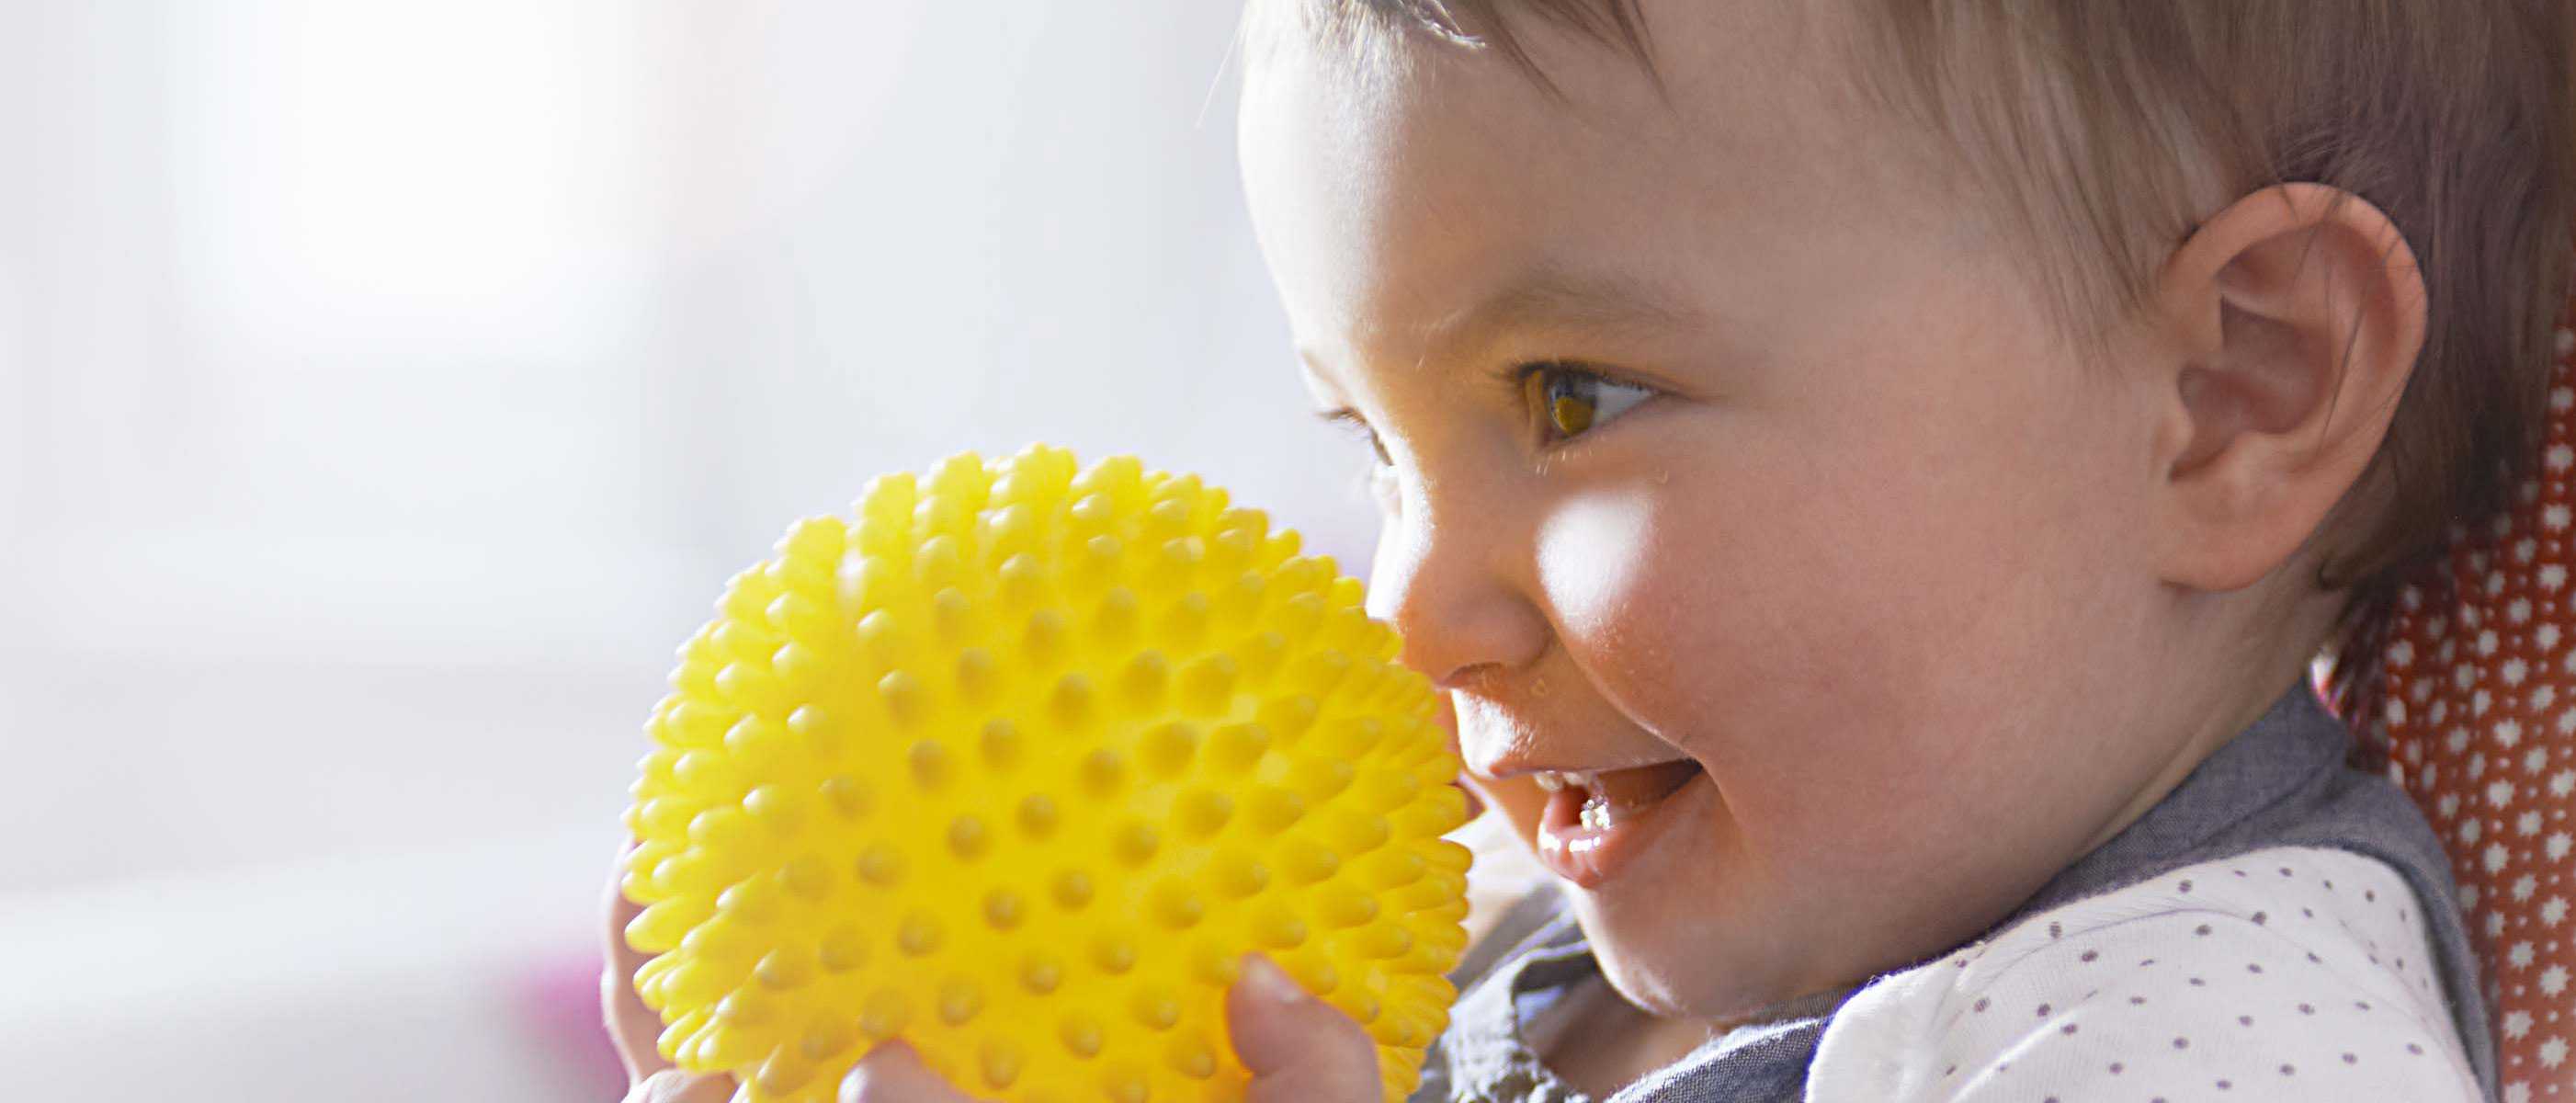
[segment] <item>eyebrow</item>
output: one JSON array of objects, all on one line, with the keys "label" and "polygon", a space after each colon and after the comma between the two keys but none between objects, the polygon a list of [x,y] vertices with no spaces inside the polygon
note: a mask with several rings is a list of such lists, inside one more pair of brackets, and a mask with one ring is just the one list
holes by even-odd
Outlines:
[{"label": "eyebrow", "polygon": [[[1660,286],[1620,273],[1580,273],[1554,265],[1536,268],[1475,303],[1425,325],[1422,330],[1423,361],[1462,359],[1488,348],[1511,326],[1612,338],[1685,330],[1693,326],[1700,316]],[[1311,365],[1317,364],[1311,350],[1301,344],[1297,352]]]}]

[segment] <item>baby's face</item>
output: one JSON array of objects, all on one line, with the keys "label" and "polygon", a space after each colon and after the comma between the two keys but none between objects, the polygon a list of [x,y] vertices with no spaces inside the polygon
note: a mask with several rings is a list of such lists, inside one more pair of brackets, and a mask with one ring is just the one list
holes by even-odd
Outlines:
[{"label": "baby's face", "polygon": [[[2014,254],[1943,203],[1819,74],[1840,63],[1789,5],[1666,5],[1649,12],[1676,107],[1667,111],[1628,58],[1534,26],[1523,33],[1575,107],[1558,106],[1503,59],[1422,43],[1411,80],[1362,81],[1300,39],[1247,72],[1240,153],[1250,209],[1317,401],[1374,431],[1384,521],[1371,586],[1372,610],[1402,628],[1408,660],[1450,692],[1471,784],[1562,872],[1610,979],[1629,1000],[1660,1015],[1714,1019],[1898,966],[1971,937],[2142,810],[2180,772],[2174,735],[2151,732],[2156,671],[2174,668],[2149,629],[2157,586],[2143,529],[2157,395],[2061,351]],[[1594,787],[1637,807],[1604,832],[1535,771],[1624,769]]]}]

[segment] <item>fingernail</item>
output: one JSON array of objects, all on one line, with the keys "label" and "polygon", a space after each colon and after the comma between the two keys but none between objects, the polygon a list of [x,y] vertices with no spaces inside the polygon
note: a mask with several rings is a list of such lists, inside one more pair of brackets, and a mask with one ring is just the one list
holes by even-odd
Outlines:
[{"label": "fingernail", "polygon": [[1296,981],[1264,956],[1257,954],[1247,954],[1243,967],[1243,975],[1259,994],[1281,1004],[1294,1004],[1306,998],[1306,994]]}]

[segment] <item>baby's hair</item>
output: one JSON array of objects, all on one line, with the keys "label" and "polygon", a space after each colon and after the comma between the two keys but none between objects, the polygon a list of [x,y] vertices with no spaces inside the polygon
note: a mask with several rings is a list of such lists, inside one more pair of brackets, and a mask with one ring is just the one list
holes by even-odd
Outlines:
[{"label": "baby's hair", "polygon": [[[1849,69],[1858,98],[1912,123],[1926,154],[1959,171],[1961,191],[2040,259],[2047,306],[2074,349],[2098,362],[2107,336],[2146,305],[2159,265],[2205,216],[2268,185],[2306,181],[2332,186],[2376,204],[2401,230],[2424,275],[2428,296],[2426,341],[2384,444],[2356,488],[2320,528],[2319,590],[2349,589],[2333,638],[2347,640],[2384,616],[2402,581],[2441,553],[2453,528],[2477,525],[2503,508],[2535,457],[2548,398],[2554,320],[2568,293],[2576,164],[2576,97],[2569,86],[2576,17],[2566,0],[1961,0],[1847,0],[1861,7]],[[1511,22],[1532,17],[1631,55],[1664,88],[1638,0],[1253,0],[1292,6],[1310,35],[1360,54],[1381,53],[1406,34],[1496,50],[1558,98]],[[2379,517],[2350,517],[2384,476],[2394,496]],[[2337,681],[2354,658],[2337,649]]]}]

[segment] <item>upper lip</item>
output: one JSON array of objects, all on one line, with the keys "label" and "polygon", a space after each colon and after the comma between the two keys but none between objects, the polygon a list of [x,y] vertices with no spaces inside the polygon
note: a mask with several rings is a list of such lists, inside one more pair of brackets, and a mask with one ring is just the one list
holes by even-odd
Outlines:
[{"label": "upper lip", "polygon": [[[1511,709],[1498,702],[1473,699],[1458,701],[1452,735],[1467,773],[1480,780],[1497,781],[1549,771],[1560,773],[1601,773],[1678,761],[1694,757],[1676,745],[1610,714],[1587,717],[1564,715],[1547,716]],[[1564,757],[1570,749],[1564,741],[1530,738],[1542,732],[1585,732],[1626,732],[1625,736],[1594,749],[1595,758],[1587,762]],[[1491,713],[1501,730],[1471,731],[1472,713]]]}]

